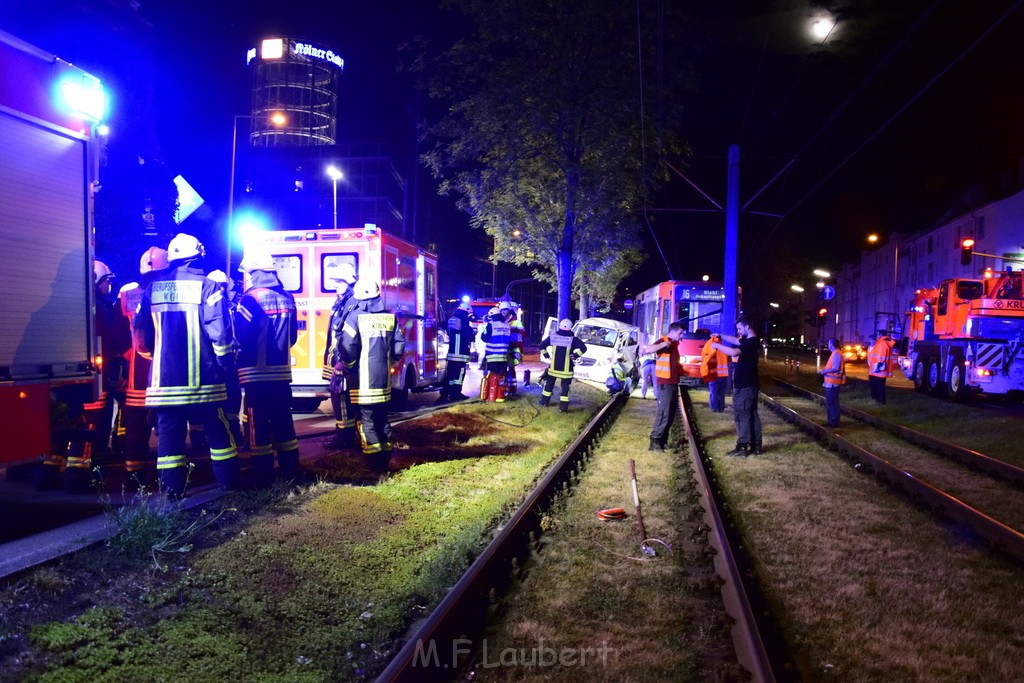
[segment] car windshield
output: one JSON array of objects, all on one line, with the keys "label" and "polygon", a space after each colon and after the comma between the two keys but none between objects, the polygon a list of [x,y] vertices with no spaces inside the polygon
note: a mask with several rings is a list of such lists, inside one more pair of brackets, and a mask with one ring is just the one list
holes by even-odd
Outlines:
[{"label": "car windshield", "polygon": [[589,325],[578,325],[575,331],[575,335],[584,343],[588,345],[593,345],[611,348],[614,347],[618,334],[616,330],[604,327]]}]

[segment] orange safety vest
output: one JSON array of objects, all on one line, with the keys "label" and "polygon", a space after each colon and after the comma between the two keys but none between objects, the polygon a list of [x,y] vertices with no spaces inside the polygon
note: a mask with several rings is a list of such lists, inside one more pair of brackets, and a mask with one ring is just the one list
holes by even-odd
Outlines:
[{"label": "orange safety vest", "polygon": [[868,353],[867,359],[870,376],[882,377],[884,378],[893,376],[893,371],[891,362],[892,358],[891,350],[895,342],[891,338],[879,337]]},{"label": "orange safety vest", "polygon": [[713,342],[710,338],[702,348],[701,357],[701,378],[704,383],[709,383],[717,379],[727,377],[729,373],[728,364],[729,357],[723,352],[710,346]]},{"label": "orange safety vest", "polygon": [[656,378],[671,380],[677,380],[679,375],[679,358],[677,342],[672,340],[665,335],[658,340],[668,342],[668,346],[657,352],[656,358],[655,373]]},{"label": "orange safety vest", "polygon": [[838,371],[834,371],[823,375],[825,384],[835,386],[839,386],[845,383],[846,379],[845,374],[845,361],[842,355],[839,351],[833,351],[829,359],[827,367],[833,367],[833,361],[838,361]]}]

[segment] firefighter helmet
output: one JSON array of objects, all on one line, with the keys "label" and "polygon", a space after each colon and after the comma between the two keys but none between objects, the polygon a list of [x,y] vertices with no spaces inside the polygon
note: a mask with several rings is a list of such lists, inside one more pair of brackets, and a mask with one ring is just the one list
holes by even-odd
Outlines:
[{"label": "firefighter helmet", "polygon": [[247,250],[240,264],[240,269],[248,273],[256,270],[269,271],[276,271],[273,256],[267,251],[261,249],[257,250]]},{"label": "firefighter helmet", "polygon": [[471,304],[467,301],[463,301],[459,303],[459,308],[466,311],[471,311],[472,309]]},{"label": "firefighter helmet", "polygon": [[211,280],[220,284],[227,284],[228,280],[226,274],[221,270],[214,270],[207,274],[207,278]]},{"label": "firefighter helmet", "polygon": [[171,261],[179,260],[192,259],[205,256],[205,248],[196,237],[183,233],[178,233],[170,242],[168,248],[168,256]]},{"label": "firefighter helmet", "polygon": [[362,280],[358,280],[354,286],[353,295],[356,300],[367,300],[375,298],[380,295],[380,289],[378,284],[374,281]]},{"label": "firefighter helmet", "polygon": [[114,275],[110,268],[105,264],[98,260],[94,260],[94,284],[98,285],[105,279],[113,279]]},{"label": "firefighter helmet", "polygon": [[499,302],[498,308],[503,311],[508,310],[508,311],[512,310],[512,305],[510,301],[506,299],[504,299]]},{"label": "firefighter helmet", "polygon": [[355,267],[350,263],[345,262],[340,264],[333,270],[329,276],[330,280],[345,282],[350,285],[356,284],[358,277]]},{"label": "firefighter helmet", "polygon": [[562,319],[559,323],[559,330],[571,330],[573,322],[569,319]]},{"label": "firefighter helmet", "polygon": [[159,271],[167,269],[169,265],[168,256],[168,252],[161,248],[155,246],[150,248],[141,256],[140,261],[139,272],[144,275],[154,271]]},{"label": "firefighter helmet", "polygon": [[499,320],[503,318],[501,311],[496,305],[488,310],[487,317],[488,320]]}]

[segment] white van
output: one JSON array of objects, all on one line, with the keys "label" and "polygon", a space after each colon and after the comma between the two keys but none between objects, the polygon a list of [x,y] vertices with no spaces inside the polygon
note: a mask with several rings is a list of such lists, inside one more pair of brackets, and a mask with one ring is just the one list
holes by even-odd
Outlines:
[{"label": "white van", "polygon": [[633,376],[637,365],[639,344],[639,327],[607,318],[594,317],[581,320],[574,325],[573,332],[587,347],[587,351],[574,365],[574,376],[603,384],[609,375],[612,363],[620,356],[624,358],[628,376]]}]

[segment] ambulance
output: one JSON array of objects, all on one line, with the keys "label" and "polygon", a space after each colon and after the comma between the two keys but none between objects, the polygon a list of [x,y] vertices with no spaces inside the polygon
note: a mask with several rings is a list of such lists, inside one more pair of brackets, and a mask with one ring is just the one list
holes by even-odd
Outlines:
[{"label": "ambulance", "polygon": [[384,307],[396,314],[406,341],[405,352],[392,368],[392,402],[396,409],[403,407],[409,392],[439,387],[443,377],[444,359],[438,355],[437,322],[438,301],[437,256],[409,242],[384,232],[371,223],[359,228],[270,231],[249,233],[245,238],[245,247],[257,246],[271,252],[282,285],[295,297],[298,319],[298,340],[291,353],[293,399],[297,409],[313,410],[329,395],[327,383],[322,377],[323,358],[333,305],[336,299],[336,286],[331,277],[343,263],[352,264],[360,278],[379,282]]}]

